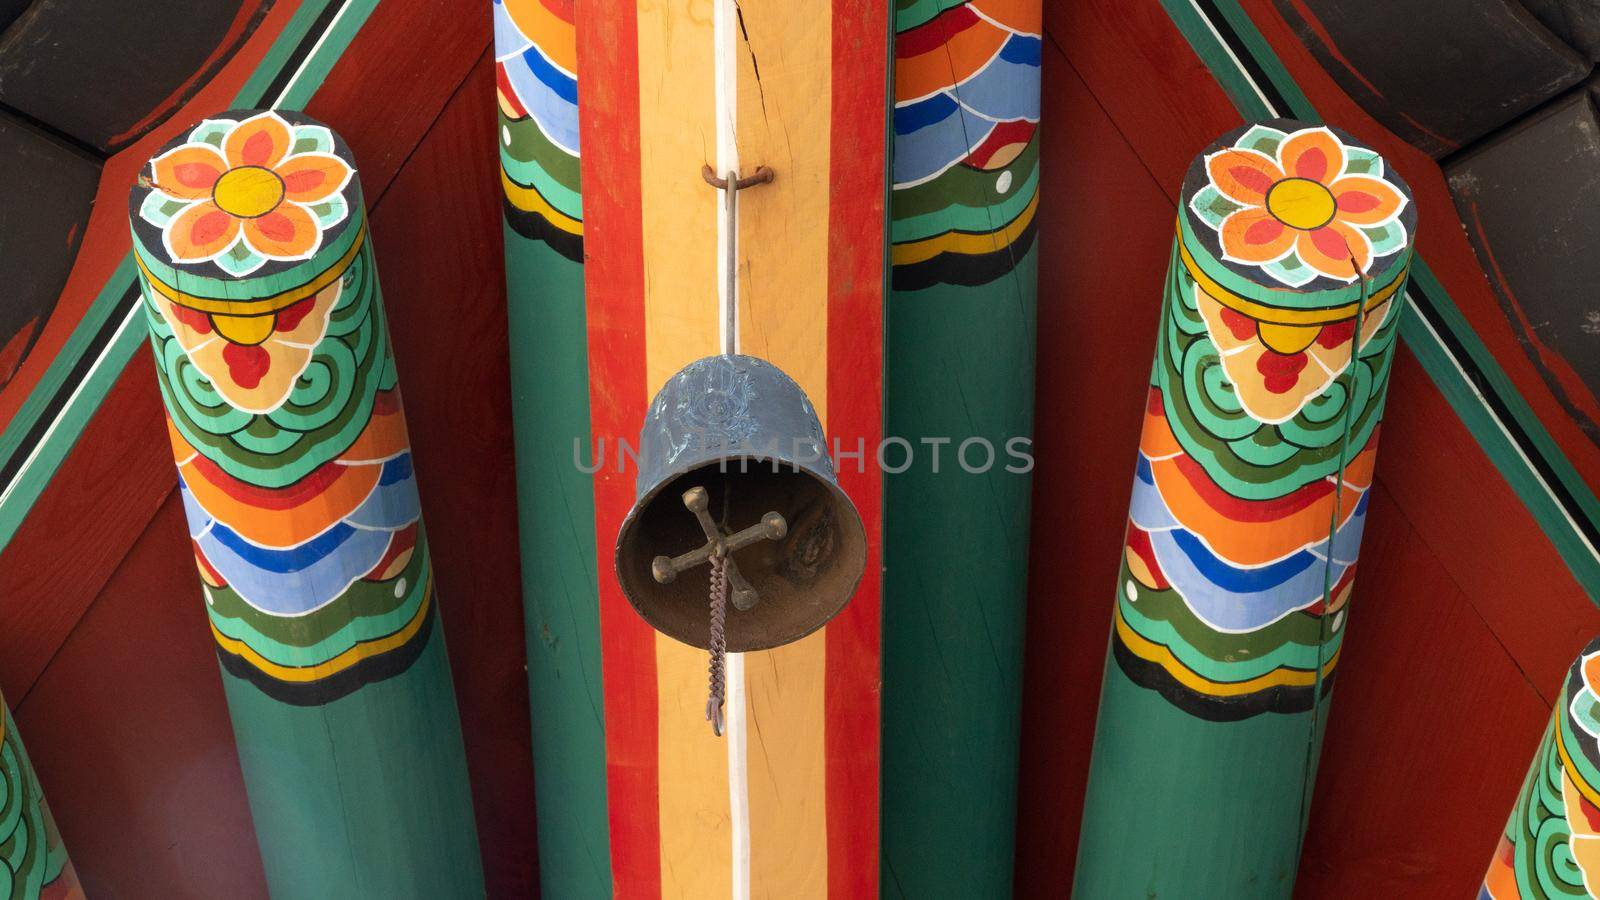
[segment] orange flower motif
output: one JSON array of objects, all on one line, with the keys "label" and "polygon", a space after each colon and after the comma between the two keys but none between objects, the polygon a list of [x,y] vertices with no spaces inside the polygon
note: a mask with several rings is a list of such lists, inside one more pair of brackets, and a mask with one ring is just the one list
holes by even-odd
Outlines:
[{"label": "orange flower motif", "polygon": [[[1275,157],[1255,148],[1232,147],[1207,156],[1205,163],[1212,188],[1236,208],[1217,223],[1224,260],[1269,267],[1269,271],[1305,272],[1303,276],[1278,276],[1294,284],[1305,283],[1317,275],[1352,282],[1371,265],[1376,252],[1369,229],[1394,223],[1407,201],[1400,191],[1378,175],[1347,172],[1348,148],[1327,128],[1306,128],[1288,135],[1277,146]],[[1292,257],[1300,264],[1290,267],[1281,265]]]},{"label": "orange flower motif", "polygon": [[[310,260],[322,247],[325,232],[351,215],[344,192],[354,175],[352,167],[336,154],[333,134],[321,124],[291,124],[273,111],[250,114],[242,120],[211,119],[193,128],[182,143],[152,160],[150,191],[140,203],[139,217],[161,230],[163,246],[172,263],[212,263],[236,279],[250,274],[270,261]],[[144,269],[150,300],[193,365],[234,408],[257,414],[271,413],[286,402],[326,333],[332,312],[355,276],[347,272],[308,296],[276,298],[272,301],[237,301],[224,309],[191,308],[179,289],[160,280],[173,276]]]},{"label": "orange flower motif", "polygon": [[323,231],[349,214],[341,192],[354,173],[349,164],[332,153],[331,138],[323,128],[293,127],[269,110],[237,122],[208,120],[192,132],[189,141],[151,160],[153,193],[142,212],[145,219],[162,228],[164,247],[174,264],[213,261],[234,276],[249,274],[269,260],[309,260],[321,246]]}]

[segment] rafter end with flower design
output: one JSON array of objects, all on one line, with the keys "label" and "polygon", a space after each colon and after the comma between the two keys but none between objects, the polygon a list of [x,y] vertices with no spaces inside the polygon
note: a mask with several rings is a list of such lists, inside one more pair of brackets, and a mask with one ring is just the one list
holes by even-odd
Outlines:
[{"label": "rafter end with flower design", "polygon": [[1402,215],[1410,201],[1403,186],[1397,186],[1386,174],[1384,162],[1376,152],[1345,140],[1327,127],[1307,127],[1289,132],[1258,123],[1244,132],[1233,144],[1204,156],[1206,183],[1190,198],[1189,209],[1218,236],[1223,261],[1258,268],[1276,282],[1299,289],[1320,277],[1350,283],[1373,270],[1376,262],[1403,250],[1411,239]]},{"label": "rafter end with flower design", "polygon": [[292,124],[270,109],[239,120],[206,119],[192,129],[186,141],[150,160],[147,178],[150,191],[139,207],[140,218],[161,230],[163,247],[172,264],[213,264],[229,277],[247,277],[271,261],[291,262],[311,259],[322,246],[324,233],[350,216],[350,207],[344,191],[354,176],[354,168],[336,153],[333,133],[322,124]]}]

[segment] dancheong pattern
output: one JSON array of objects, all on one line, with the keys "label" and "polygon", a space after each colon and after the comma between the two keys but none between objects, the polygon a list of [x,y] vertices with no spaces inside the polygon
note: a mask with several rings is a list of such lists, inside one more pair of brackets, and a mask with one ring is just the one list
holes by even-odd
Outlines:
[{"label": "dancheong pattern", "polygon": [[1585,650],[1569,669],[1549,725],[1491,862],[1479,894],[1480,900],[1524,900],[1600,896],[1600,642],[1597,638]]},{"label": "dancheong pattern", "polygon": [[579,139],[575,41],[572,0],[497,0],[493,3],[501,170],[506,220],[512,228],[525,237],[542,240],[571,260],[580,261],[583,230],[579,175]]},{"label": "dancheong pattern", "polygon": [[424,646],[433,622],[432,580],[403,414],[359,187],[347,148],[324,126],[289,112],[240,112],[204,121],[155,159],[130,202],[143,301],[191,536],[218,652],[226,667],[287,703],[318,704],[407,668]]},{"label": "dancheong pattern", "polygon": [[80,900],[85,896],[65,849],[31,763],[23,747],[8,709],[0,702],[0,897],[9,900]]},{"label": "dancheong pattern", "polygon": [[937,284],[979,285],[1007,274],[1032,245],[1038,197],[1040,10],[1037,0],[978,0],[952,5],[931,0],[903,0],[896,5],[893,183],[891,235],[894,288],[909,291]]},{"label": "dancheong pattern", "polygon": [[1375,154],[1339,132],[1281,121],[1238,128],[1195,161],[1186,180],[1145,417],[1114,620],[1113,653],[1125,674],[1197,716],[1219,720],[1309,709],[1331,684],[1342,643],[1410,255],[1415,216],[1406,187]]}]

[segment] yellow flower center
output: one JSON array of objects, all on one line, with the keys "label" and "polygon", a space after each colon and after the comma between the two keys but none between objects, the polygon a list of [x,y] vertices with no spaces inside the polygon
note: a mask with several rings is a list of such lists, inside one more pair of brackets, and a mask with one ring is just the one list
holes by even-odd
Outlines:
[{"label": "yellow flower center", "polygon": [[284,197],[284,186],[281,178],[269,169],[257,166],[241,166],[227,171],[218,180],[213,189],[213,200],[221,210],[239,218],[254,218],[265,214],[278,207]]},{"label": "yellow flower center", "polygon": [[1328,188],[1318,182],[1309,179],[1294,177],[1278,181],[1269,190],[1266,197],[1266,208],[1277,220],[1290,227],[1302,230],[1312,230],[1326,225],[1333,219],[1336,209],[1336,202]]}]

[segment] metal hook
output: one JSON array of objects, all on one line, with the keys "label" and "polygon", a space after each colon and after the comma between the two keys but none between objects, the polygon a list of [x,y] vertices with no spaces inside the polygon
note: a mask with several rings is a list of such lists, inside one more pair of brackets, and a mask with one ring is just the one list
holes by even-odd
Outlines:
[{"label": "metal hook", "polygon": [[729,171],[729,178],[718,177],[715,171],[708,163],[702,166],[702,176],[706,183],[720,190],[725,190],[731,177],[736,190],[742,190],[760,184],[770,183],[775,177],[774,171],[768,166],[759,166],[753,175],[742,177],[737,177],[736,173]]}]

